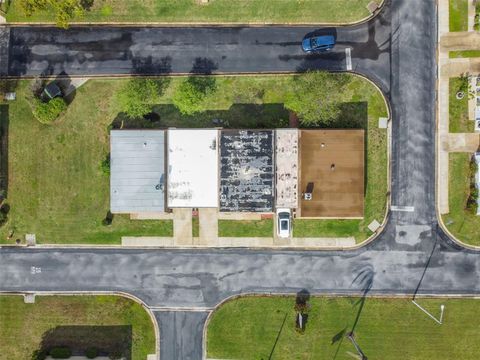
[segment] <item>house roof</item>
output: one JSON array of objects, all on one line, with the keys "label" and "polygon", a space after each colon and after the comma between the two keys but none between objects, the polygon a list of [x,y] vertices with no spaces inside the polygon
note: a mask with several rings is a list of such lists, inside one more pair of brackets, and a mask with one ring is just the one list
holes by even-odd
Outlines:
[{"label": "house roof", "polygon": [[304,193],[312,193],[312,199],[307,201],[303,197],[300,202],[300,217],[358,218],[363,217],[364,203],[364,130],[300,130],[300,137],[300,190]]},{"label": "house roof", "polygon": [[218,207],[218,130],[212,129],[170,129],[168,132],[168,174],[167,179],[168,207]]},{"label": "house roof", "polygon": [[231,212],[235,211],[262,212],[269,212],[273,211],[274,187],[274,161],[273,156],[274,132],[270,130],[222,130],[220,138],[220,211]]},{"label": "house roof", "polygon": [[277,208],[297,208],[298,204],[298,180],[299,162],[298,139],[298,129],[277,129],[275,132],[275,146],[276,192],[276,198],[275,202]]},{"label": "house roof", "polygon": [[165,210],[165,188],[164,183],[165,171],[165,132],[161,130],[112,130],[110,134],[111,138],[110,144],[111,148],[110,159],[110,208],[112,213],[161,212]]}]

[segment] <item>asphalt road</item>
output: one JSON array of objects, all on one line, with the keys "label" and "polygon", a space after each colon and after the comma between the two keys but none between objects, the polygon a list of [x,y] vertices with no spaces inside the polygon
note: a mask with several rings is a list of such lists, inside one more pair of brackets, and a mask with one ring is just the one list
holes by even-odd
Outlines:
[{"label": "asphalt road", "polygon": [[[435,94],[436,0],[395,0],[377,17],[365,24],[336,30],[339,44],[332,54],[310,57],[301,53],[299,39],[313,28],[165,29],[72,29],[66,37],[64,30],[12,28],[10,38],[9,75],[59,74],[63,71],[70,75],[117,73],[128,74],[133,73],[299,71],[309,68],[345,70],[345,47],[352,47],[353,69],[370,77],[385,91],[390,101],[393,116],[392,139],[392,204],[410,211],[391,211],[386,229],[375,241],[360,249],[352,251],[259,251],[240,249],[209,250],[41,249],[0,249],[0,291],[49,291],[122,290],[138,296],[149,305],[172,309],[155,312],[160,323],[162,359],[201,359],[201,332],[206,313],[181,311],[187,307],[211,308],[228,296],[245,293],[290,293],[306,289],[313,294],[331,293],[352,294],[451,294],[480,295],[480,253],[459,246],[447,237],[438,226],[435,209]],[[32,274],[31,267],[41,268],[41,272]]]}]

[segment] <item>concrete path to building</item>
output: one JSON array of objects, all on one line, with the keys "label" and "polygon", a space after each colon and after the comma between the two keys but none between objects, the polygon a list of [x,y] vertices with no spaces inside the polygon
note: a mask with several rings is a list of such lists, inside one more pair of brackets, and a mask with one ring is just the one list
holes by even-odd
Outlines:
[{"label": "concrete path to building", "polygon": [[480,33],[476,31],[470,31],[468,32],[451,32],[447,33],[443,32],[440,39],[440,49],[446,51],[461,50],[465,50],[480,49]]},{"label": "concrete path to building", "polygon": [[218,246],[218,209],[208,208],[201,208],[198,210],[199,214],[199,237],[196,245],[203,246]]},{"label": "concrete path to building", "polygon": [[451,133],[447,134],[443,134],[440,138],[440,145],[444,151],[451,152],[465,152],[472,153],[478,151],[480,143],[480,134],[476,133]]},{"label": "concrete path to building", "polygon": [[174,237],[174,244],[177,246],[193,246],[192,225],[192,209],[186,208],[174,208],[173,211],[174,219],[173,217]]}]

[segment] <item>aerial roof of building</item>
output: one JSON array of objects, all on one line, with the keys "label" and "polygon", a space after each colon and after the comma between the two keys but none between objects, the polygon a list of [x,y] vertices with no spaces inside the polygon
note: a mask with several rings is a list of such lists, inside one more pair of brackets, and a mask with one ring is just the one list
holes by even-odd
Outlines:
[{"label": "aerial roof of building", "polygon": [[167,179],[168,207],[190,207],[194,208],[209,207],[218,207],[218,130],[212,129],[169,129],[168,134],[168,174]]},{"label": "aerial roof of building", "polygon": [[276,197],[275,203],[277,208],[297,208],[298,204],[298,170],[299,163],[298,140],[298,129],[277,129],[275,132],[275,147]]},{"label": "aerial roof of building", "polygon": [[165,188],[164,184],[165,168],[165,132],[161,130],[112,130],[110,134],[110,144],[111,148],[110,159],[110,208],[112,213],[161,212],[165,210]]},{"label": "aerial roof of building", "polygon": [[273,208],[274,188],[274,131],[270,130],[222,130],[220,137],[220,211],[231,212],[235,211],[246,212],[271,212]]},{"label": "aerial roof of building", "polygon": [[302,195],[299,217],[362,218],[364,210],[364,130],[300,130],[300,156],[301,160],[300,173],[300,180]]}]

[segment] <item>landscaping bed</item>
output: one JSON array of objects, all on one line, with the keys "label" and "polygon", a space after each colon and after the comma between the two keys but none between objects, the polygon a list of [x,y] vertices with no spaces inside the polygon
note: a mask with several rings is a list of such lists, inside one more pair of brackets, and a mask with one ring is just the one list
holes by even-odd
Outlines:
[{"label": "landscaping bed", "polygon": [[55,348],[66,348],[76,355],[83,355],[89,349],[91,354],[94,348],[98,354],[123,356],[126,360],[145,360],[148,354],[152,354],[156,352],[154,326],[149,315],[140,305],[127,298],[112,296],[37,296],[34,304],[25,304],[22,296],[10,295],[2,295],[0,299],[0,341],[2,352],[1,357],[5,359],[34,359],[41,358],[41,353],[50,352]]},{"label": "landscaping bed", "polygon": [[477,359],[480,351],[480,336],[478,332],[480,321],[477,315],[480,308],[480,301],[471,299],[417,299],[418,302],[435,316],[439,316],[441,303],[445,305],[443,324],[439,325],[414,305],[409,298],[403,299],[392,299],[345,297],[338,298],[326,297],[311,297],[307,302],[307,316],[304,331],[297,331],[295,324],[296,320],[295,297],[272,296],[274,297],[246,297],[226,302],[213,313],[207,329],[207,358],[222,359],[356,359],[359,355],[346,335],[353,330],[356,341],[366,356],[370,359],[398,360],[409,359],[433,360],[438,359]]},{"label": "landscaping bed", "polygon": [[[346,0],[324,1],[320,7],[317,0],[280,0],[272,1],[256,0],[242,1],[220,0],[211,0],[204,4],[199,0],[133,0],[129,1],[119,0],[94,0],[92,6],[87,9],[82,17],[77,17],[72,21],[101,22],[169,22],[191,23],[195,22],[206,23],[224,22],[241,23],[344,23],[358,21],[367,17],[369,13],[366,7],[370,0]],[[7,21],[12,22],[37,21],[55,21],[55,14],[51,11],[40,11],[27,18],[18,0],[13,0],[8,8]]]},{"label": "landscaping bed", "polygon": [[442,216],[443,222],[450,232],[459,240],[467,244],[472,245],[480,246],[480,216],[477,216],[467,209],[467,202],[470,195],[471,173],[470,168],[472,154],[466,153],[449,153],[449,213]]},{"label": "landscaping bed", "polygon": [[[159,79],[161,92],[154,100],[153,112],[145,117],[130,118],[119,111],[121,107],[116,96],[129,80],[90,80],[76,91],[69,101],[68,109],[50,125],[42,124],[34,118],[30,102],[32,81],[20,81],[17,86],[17,100],[9,104],[8,110],[1,113],[8,125],[9,140],[8,149],[8,195],[6,200],[9,206],[8,220],[0,229],[0,243],[12,243],[30,233],[34,233],[39,243],[90,243],[119,244],[122,236],[173,236],[172,221],[130,220],[127,215],[114,215],[109,223],[109,179],[108,166],[105,162],[109,152],[109,129],[182,127],[189,128],[215,127],[234,128],[279,128],[288,126],[289,114],[284,105],[294,89],[295,76],[209,77],[205,79],[213,90],[207,93],[196,106],[196,112],[189,115],[182,113],[174,104],[179,87],[187,80],[180,77]],[[357,76],[346,75],[348,81],[339,91],[341,102],[339,117],[324,126],[330,128],[362,128],[366,130],[366,191],[364,220],[296,220],[294,228],[295,236],[345,236],[345,226],[352,230],[358,242],[370,235],[367,225],[374,219],[383,222],[387,198],[387,130],[378,128],[378,117],[387,115],[387,109],[381,93],[367,81]],[[257,233],[245,232],[243,223],[235,224],[220,223],[220,236],[272,236],[271,225],[261,225]],[[328,235],[323,232],[328,227]]]}]

